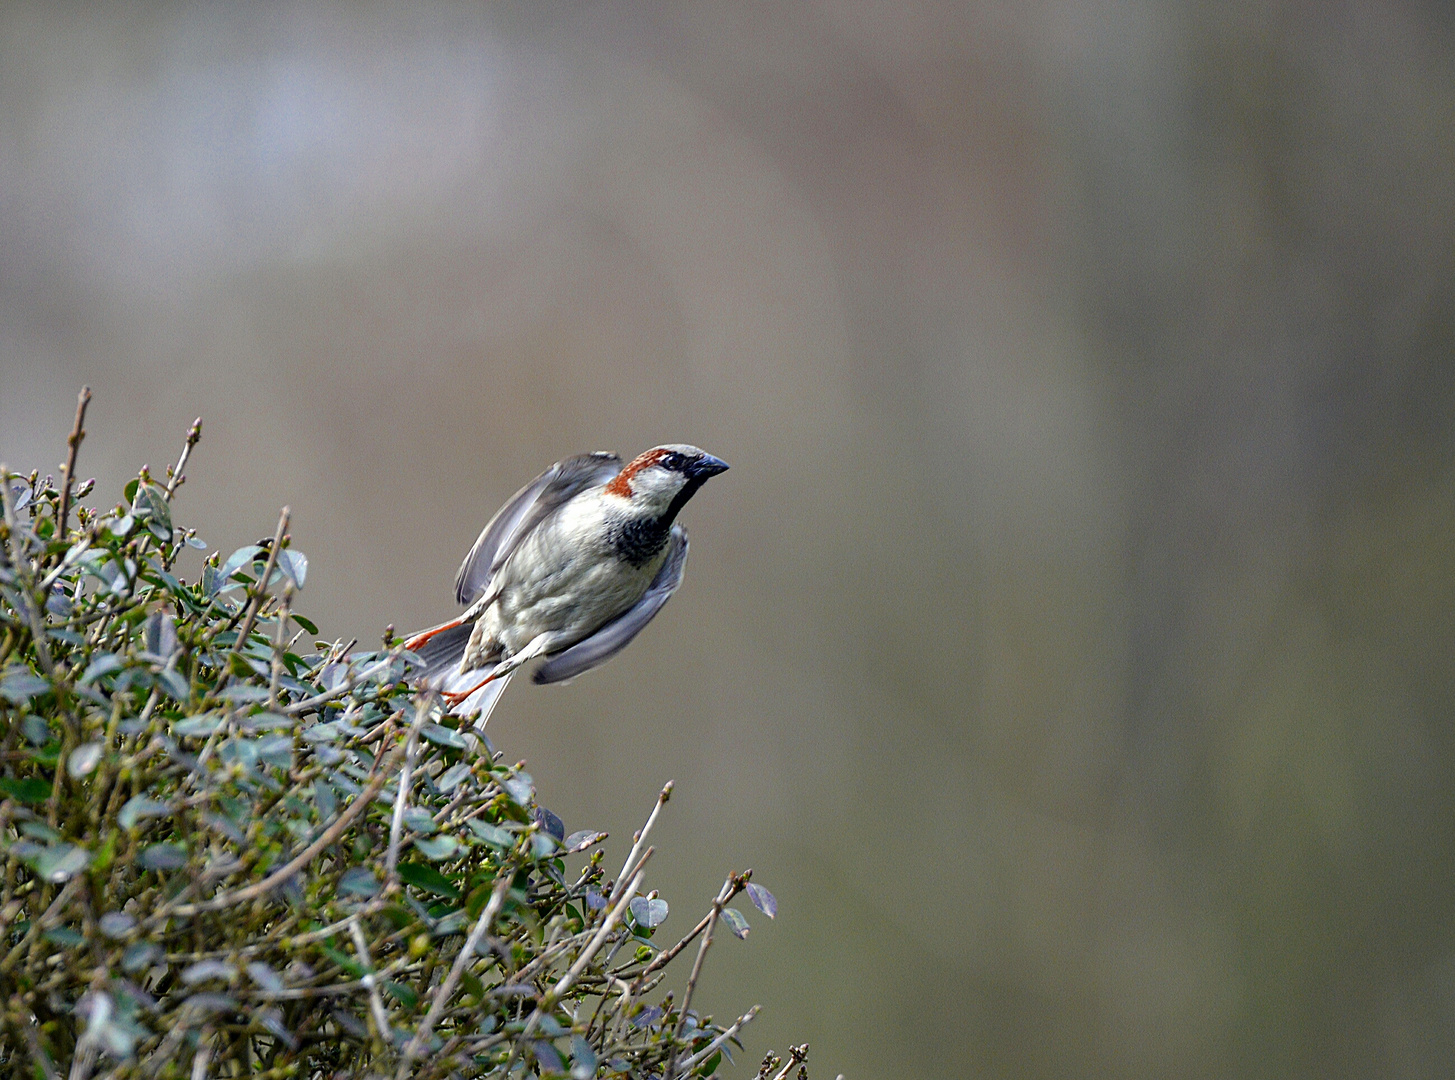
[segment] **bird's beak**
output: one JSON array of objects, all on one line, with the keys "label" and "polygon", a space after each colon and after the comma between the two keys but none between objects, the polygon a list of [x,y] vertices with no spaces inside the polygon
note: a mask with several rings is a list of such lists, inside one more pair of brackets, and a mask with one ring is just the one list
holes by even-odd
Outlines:
[{"label": "bird's beak", "polygon": [[684,471],[690,479],[702,481],[728,470],[729,466],[726,462],[710,454],[704,454],[690,464]]}]

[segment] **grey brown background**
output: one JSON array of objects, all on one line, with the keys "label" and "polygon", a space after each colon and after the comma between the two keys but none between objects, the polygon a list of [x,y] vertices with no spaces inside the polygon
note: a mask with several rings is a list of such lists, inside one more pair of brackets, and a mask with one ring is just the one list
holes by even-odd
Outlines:
[{"label": "grey brown background", "polygon": [[565,823],[630,835],[662,780],[677,779],[654,872],[681,930],[730,869],[751,865],[781,899],[782,917],[714,950],[703,1004],[720,1014],[763,1001],[746,1057],[807,1039],[816,1077],[1426,1077],[1455,1075],[1455,544],[1455,183],[1455,24],[1446,5],[1385,2],[630,3],[603,2],[458,5],[25,5],[0,7],[0,458],[54,468],[81,382],[96,390],[82,466],[112,499],[137,465],[170,461],[195,414],[206,427],[178,513],[224,551],[267,534],[284,502],[313,565],[303,607],[332,633],[373,641],[386,623],[413,629],[452,613],[450,579],[479,527],[508,493],[561,455],[688,439],[733,463],[687,511],[694,554],[683,591],[625,655],[569,688],[514,687],[491,724],[495,741],[529,766]]}]

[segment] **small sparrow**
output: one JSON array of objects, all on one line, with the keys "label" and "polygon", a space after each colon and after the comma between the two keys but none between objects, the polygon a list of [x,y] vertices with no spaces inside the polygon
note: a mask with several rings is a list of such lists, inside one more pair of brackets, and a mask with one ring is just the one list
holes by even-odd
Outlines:
[{"label": "small sparrow", "polygon": [[425,665],[421,683],[440,689],[454,712],[479,709],[477,724],[483,725],[514,670],[532,659],[545,658],[534,674],[536,684],[564,681],[596,667],[624,648],[661,608],[682,581],[688,548],[687,531],[674,521],[684,505],[709,478],[728,469],[727,463],[691,445],[669,444],[650,449],[624,466],[617,455],[599,451],[557,463],[513,496],[487,524],[461,566],[455,581],[457,600],[468,607],[459,617],[417,634],[404,643]]}]

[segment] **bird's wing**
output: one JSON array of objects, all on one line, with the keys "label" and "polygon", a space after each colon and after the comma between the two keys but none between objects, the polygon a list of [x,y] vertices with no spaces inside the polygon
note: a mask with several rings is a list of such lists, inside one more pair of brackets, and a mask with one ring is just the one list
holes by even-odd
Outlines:
[{"label": "bird's wing", "polygon": [[493,575],[529,532],[536,527],[544,516],[587,488],[606,482],[621,469],[621,459],[614,454],[597,452],[572,458],[555,464],[515,494],[486,525],[461,566],[455,582],[457,598],[461,604],[471,604],[485,592]]},{"label": "bird's wing", "polygon": [[550,657],[538,667],[533,677],[537,684],[560,682],[572,678],[600,665],[625,647],[658,612],[682,582],[689,545],[686,529],[676,524],[671,530],[667,557],[643,596],[635,605],[585,639]]}]

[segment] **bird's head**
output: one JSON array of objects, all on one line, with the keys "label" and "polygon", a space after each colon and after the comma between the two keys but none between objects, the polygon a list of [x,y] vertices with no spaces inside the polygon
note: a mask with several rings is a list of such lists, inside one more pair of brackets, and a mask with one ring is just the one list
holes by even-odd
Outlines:
[{"label": "bird's head", "polygon": [[726,462],[696,447],[684,444],[666,444],[647,451],[625,465],[606,487],[607,493],[629,500],[640,514],[670,522],[681,508],[709,478],[729,469]]}]

